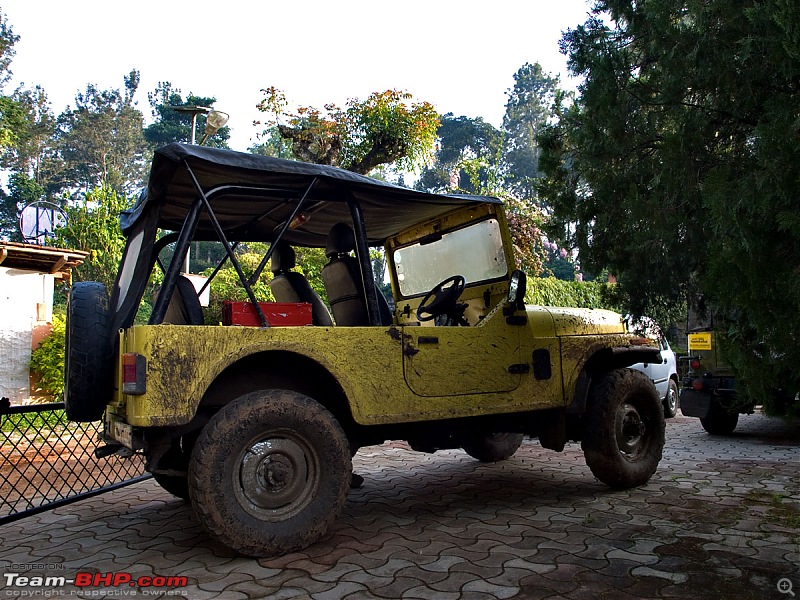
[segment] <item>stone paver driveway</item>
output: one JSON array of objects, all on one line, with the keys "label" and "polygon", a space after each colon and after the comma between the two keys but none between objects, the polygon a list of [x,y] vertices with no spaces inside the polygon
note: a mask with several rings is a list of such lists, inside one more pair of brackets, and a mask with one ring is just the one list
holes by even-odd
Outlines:
[{"label": "stone paver driveway", "polygon": [[[615,492],[596,481],[586,467],[578,444],[569,445],[563,454],[544,450],[534,441],[527,441],[512,459],[499,464],[481,464],[458,450],[423,456],[398,443],[363,449],[354,460],[357,472],[366,477],[364,487],[350,492],[348,504],[329,538],[304,551],[274,559],[243,559],[214,544],[198,526],[189,507],[148,481],[0,527],[0,597],[71,596],[96,597],[134,596],[241,599],[246,598],[427,598],[449,600],[521,598],[614,599],[675,598],[743,599],[786,598],[775,586],[785,577],[800,594],[800,425],[757,415],[742,417],[736,434],[725,438],[708,436],[694,419],[682,417],[668,421],[667,445],[661,466],[647,487]],[[186,577],[186,585],[150,588],[128,584],[117,587],[57,585],[58,580],[22,587],[12,573],[31,578],[38,576],[75,577],[77,573],[129,574],[135,583],[141,576]]]}]

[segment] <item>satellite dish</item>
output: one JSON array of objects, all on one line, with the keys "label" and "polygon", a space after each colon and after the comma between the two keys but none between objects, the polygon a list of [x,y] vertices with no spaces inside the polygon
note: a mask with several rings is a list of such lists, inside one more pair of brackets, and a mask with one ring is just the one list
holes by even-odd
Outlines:
[{"label": "satellite dish", "polygon": [[42,245],[46,243],[47,239],[52,237],[56,228],[64,227],[67,223],[66,213],[57,205],[46,201],[36,201],[24,207],[20,214],[19,221],[19,228],[23,238],[27,242]]}]

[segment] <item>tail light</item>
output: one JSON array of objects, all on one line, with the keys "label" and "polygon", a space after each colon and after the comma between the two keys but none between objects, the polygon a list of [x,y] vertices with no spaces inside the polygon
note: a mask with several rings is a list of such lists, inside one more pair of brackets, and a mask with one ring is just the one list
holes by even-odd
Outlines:
[{"label": "tail light", "polygon": [[695,379],[692,383],[692,388],[696,391],[701,391],[705,386],[704,387],[704,382],[700,379]]},{"label": "tail light", "polygon": [[140,354],[134,353],[124,353],[122,356],[122,390],[124,394],[133,395],[143,395],[146,391],[146,358]]},{"label": "tail light", "polygon": [[690,366],[692,370],[699,370],[701,366],[701,363],[699,358],[692,358],[690,362]]}]

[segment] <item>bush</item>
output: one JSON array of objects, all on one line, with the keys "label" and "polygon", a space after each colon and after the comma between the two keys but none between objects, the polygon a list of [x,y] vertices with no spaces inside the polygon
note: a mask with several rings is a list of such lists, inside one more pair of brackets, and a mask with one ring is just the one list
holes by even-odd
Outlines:
[{"label": "bush", "polygon": [[603,308],[619,312],[619,308],[611,301],[610,286],[607,282],[588,281],[566,281],[549,277],[547,278],[529,278],[526,296],[526,302],[537,305],[544,306],[578,307],[583,308]]},{"label": "bush", "polygon": [[40,342],[39,347],[32,352],[30,366],[31,370],[37,378],[44,392],[53,396],[55,402],[63,402],[64,390],[64,367],[65,345],[66,317],[62,314],[54,314],[52,323],[53,329],[49,336]]}]

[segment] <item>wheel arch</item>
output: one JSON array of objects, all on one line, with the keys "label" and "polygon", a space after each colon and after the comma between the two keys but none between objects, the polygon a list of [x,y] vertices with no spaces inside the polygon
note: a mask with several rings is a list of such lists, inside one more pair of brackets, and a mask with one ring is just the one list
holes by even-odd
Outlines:
[{"label": "wheel arch", "polygon": [[639,362],[652,362],[654,352],[658,353],[657,349],[648,347],[628,346],[611,347],[595,345],[587,353],[588,357],[585,361],[576,378],[571,402],[567,408],[567,414],[579,416],[585,412],[589,391],[593,380],[615,369],[628,367]]},{"label": "wheel arch", "polygon": [[198,406],[198,414],[212,414],[235,399],[245,394],[264,389],[286,389],[298,392],[313,398],[332,413],[347,432],[351,428],[353,419],[347,396],[338,379],[321,363],[303,354],[287,350],[264,350],[249,354],[238,359],[224,369],[215,377],[202,396]]}]

